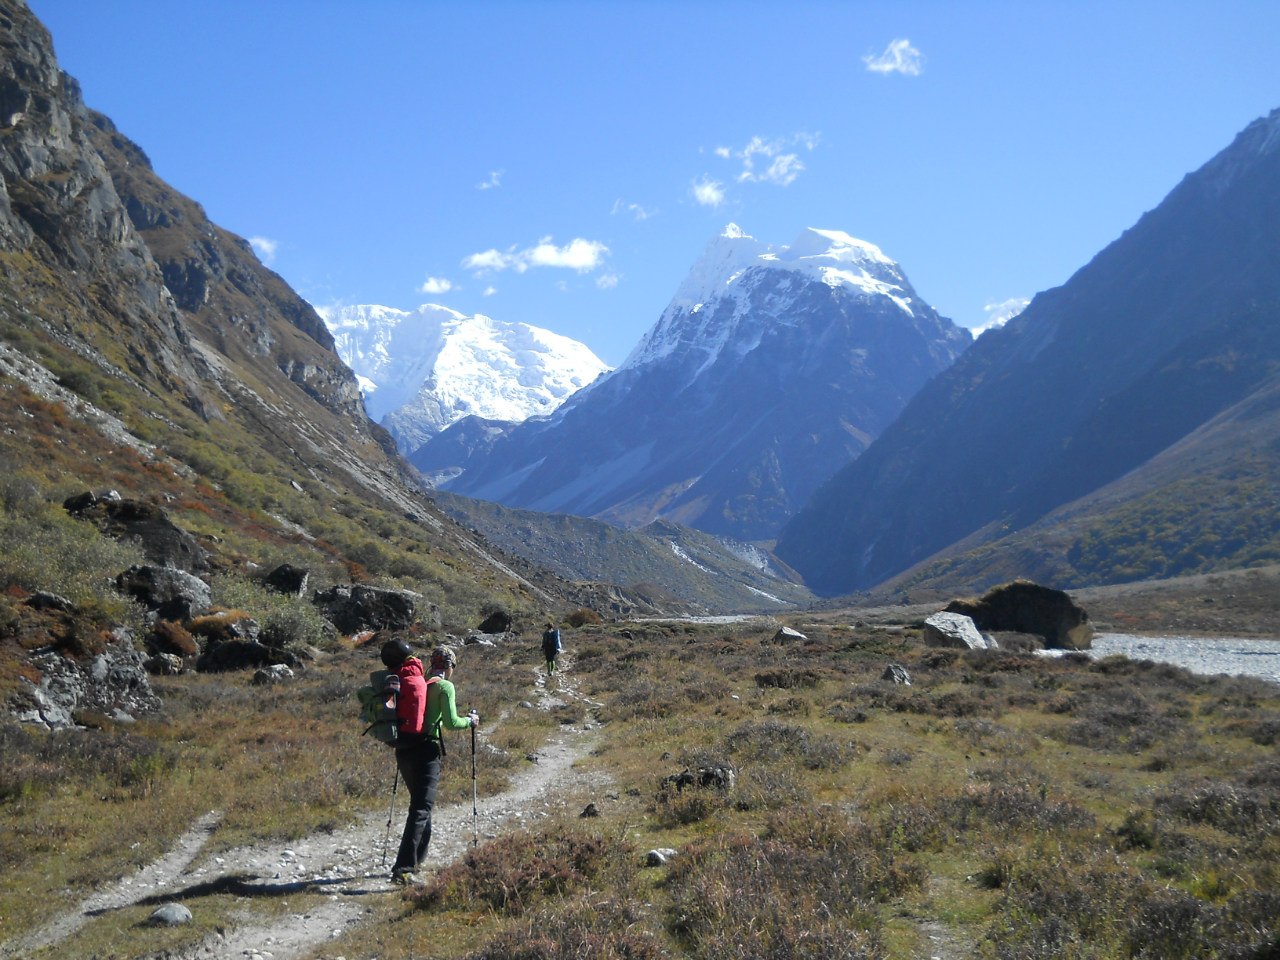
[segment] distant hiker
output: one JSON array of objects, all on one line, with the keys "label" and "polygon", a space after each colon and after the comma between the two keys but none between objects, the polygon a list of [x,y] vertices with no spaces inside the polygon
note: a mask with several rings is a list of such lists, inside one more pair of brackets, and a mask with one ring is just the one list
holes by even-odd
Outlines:
[{"label": "distant hiker", "polygon": [[409,807],[401,842],[392,871],[392,880],[404,884],[419,882],[413,873],[425,859],[431,836],[431,820],[444,748],[441,738],[443,729],[464,729],[478,724],[479,716],[473,709],[467,717],[459,717],[456,711],[454,687],[451,680],[457,661],[456,653],[448,646],[438,646],[432,654],[429,675],[424,676],[422,663],[405,640],[390,640],[381,647],[382,662],[394,673],[387,683],[397,694],[398,739],[395,753],[398,771],[409,792]]},{"label": "distant hiker", "polygon": [[554,674],[557,658],[562,648],[559,630],[549,621],[542,636],[542,651],[545,658],[548,678]]}]

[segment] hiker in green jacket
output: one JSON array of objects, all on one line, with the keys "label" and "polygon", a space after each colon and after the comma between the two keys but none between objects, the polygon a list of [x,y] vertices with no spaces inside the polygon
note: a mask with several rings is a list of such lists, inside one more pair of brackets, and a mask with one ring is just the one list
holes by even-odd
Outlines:
[{"label": "hiker in green jacket", "polygon": [[409,793],[409,807],[401,842],[392,872],[394,882],[406,884],[419,882],[414,872],[425,859],[432,832],[431,817],[437,790],[441,759],[445,754],[442,733],[444,729],[457,730],[478,725],[479,717],[475,709],[462,718],[456,712],[456,692],[451,679],[457,664],[457,655],[451,647],[440,646],[432,653],[429,674],[425,679],[426,697],[418,699],[412,708],[416,716],[401,719],[400,737],[396,751],[397,767]]}]

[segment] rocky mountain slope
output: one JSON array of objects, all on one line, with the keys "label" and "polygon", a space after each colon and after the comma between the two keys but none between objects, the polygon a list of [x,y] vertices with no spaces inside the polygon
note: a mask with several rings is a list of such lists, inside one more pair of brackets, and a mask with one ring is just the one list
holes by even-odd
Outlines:
[{"label": "rocky mountain slope", "polygon": [[522,323],[503,322],[481,315],[467,316],[438,304],[425,304],[410,312],[371,304],[319,310],[335,340],[337,353],[359,378],[369,415],[388,429],[404,454],[410,454],[451,424],[468,415],[510,422],[551,413],[568,397],[609,369],[586,345],[547,330]]},{"label": "rocky mountain slope", "polygon": [[796,575],[763,550],[660,519],[630,531],[598,520],[521,510],[438,491],[433,498],[445,512],[494,543],[571,581],[600,581],[619,585],[634,602],[646,599],[653,608],[683,609],[691,613],[706,614],[776,611],[803,607],[815,600]]},{"label": "rocky mountain slope", "polygon": [[[452,618],[468,619],[492,601],[530,609],[555,603],[559,582],[546,574],[519,575],[495,552],[439,513],[421,493],[416,475],[397,457],[390,435],[367,419],[356,380],[334,352],[332,338],[314,310],[258,261],[247,243],[210,222],[201,207],[159,180],[142,150],[84,104],[77,83],[59,70],[47,31],[18,0],[0,0],[0,489],[9,550],[1,571],[0,632],[37,636],[44,622],[21,603],[32,588],[68,591],[99,582],[98,570],[66,571],[90,564],[99,543],[61,513],[62,498],[87,489],[110,489],[163,510],[178,527],[197,533],[213,576],[251,578],[264,562],[286,553],[315,567],[319,583],[362,579],[412,589]],[[82,639],[111,624],[107,606],[80,603],[70,616]],[[33,583],[45,568],[66,572],[65,583]],[[84,541],[75,551],[55,556],[63,534]]]},{"label": "rocky mountain slope", "polygon": [[655,327],[620,368],[579,393],[549,418],[531,420],[509,431],[464,420],[418,452],[412,462],[429,473],[454,476],[444,484],[451,491],[516,507],[598,518],[636,527],[661,517],[738,540],[769,540],[821,482],[858,454],[892,421],[911,395],[969,345],[969,334],[940,316],[917,296],[899,267],[873,246],[836,231],[807,230],[788,248],[761,243],[732,225],[705,250]]},{"label": "rocky mountain slope", "polygon": [[[1041,294],[1007,327],[984,336],[952,368],[926,387],[867,453],[831,481],[785,529],[777,550],[820,593],[838,594],[894,580],[900,585],[946,582],[980,587],[1017,572],[1063,584],[1115,583],[1271,561],[1280,556],[1280,409],[1280,115],[1280,110],[1252,125],[1061,287]],[[902,573],[933,556],[938,562]]]}]

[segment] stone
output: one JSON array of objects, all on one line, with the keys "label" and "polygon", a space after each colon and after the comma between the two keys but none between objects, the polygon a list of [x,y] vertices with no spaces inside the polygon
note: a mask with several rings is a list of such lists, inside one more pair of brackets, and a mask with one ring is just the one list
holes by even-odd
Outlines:
[{"label": "stone", "polygon": [[941,612],[933,615],[926,619],[923,634],[924,643],[929,646],[961,649],[982,650],[988,649],[989,645],[971,617],[963,614],[951,612]]},{"label": "stone", "polygon": [[1087,613],[1064,592],[1020,579],[995,587],[979,599],[956,599],[947,605],[946,612],[968,615],[982,632],[1005,631],[1033,634],[1042,638],[1047,647],[1053,649],[1085,650],[1091,647],[1094,630]]},{"label": "stone", "polygon": [[513,622],[511,615],[505,611],[498,610],[489,614],[477,628],[478,632],[482,634],[505,634],[510,630]]},{"label": "stone", "polygon": [[62,596],[46,591],[36,591],[24,603],[35,610],[54,610],[67,613],[74,612],[75,606],[73,602]]},{"label": "stone", "polygon": [[295,673],[285,664],[273,664],[267,667],[258,669],[251,680],[254,685],[274,685],[294,679]]},{"label": "stone", "polygon": [[203,673],[226,672],[238,670],[265,667],[282,663],[292,667],[300,666],[300,659],[292,652],[266,646],[257,641],[241,640],[227,640],[210,644],[196,662],[196,671]]},{"label": "stone", "polygon": [[593,802],[587,805],[580,814],[580,818],[594,818],[600,816],[600,812],[596,804]]},{"label": "stone", "polygon": [[349,635],[365,630],[395,630],[406,629],[415,623],[418,603],[424,598],[413,591],[378,588],[365,585],[336,585],[325,591],[317,591],[313,597],[313,602],[327,619],[341,632]]},{"label": "stone", "polygon": [[151,563],[192,572],[202,572],[209,569],[209,556],[192,535],[175,524],[160,507],[143,501],[102,497],[88,493],[64,500],[64,508],[73,515],[96,523],[107,535],[119,540],[136,542]]},{"label": "stone", "polygon": [[881,676],[881,679],[890,681],[898,685],[903,685],[907,686],[911,685],[911,681],[908,671],[902,665],[894,663],[887,666]]},{"label": "stone", "polygon": [[782,627],[773,636],[770,642],[776,644],[782,644],[798,642],[807,640],[807,636],[800,632],[789,627]]},{"label": "stone", "polygon": [[144,667],[151,676],[172,676],[184,673],[185,667],[183,659],[176,655],[168,653],[158,653],[144,661]]},{"label": "stone", "polygon": [[704,766],[695,771],[687,769],[678,774],[663,778],[660,785],[664,787],[674,786],[678,792],[682,792],[686,787],[715,788],[726,792],[732,790],[736,783],[736,771],[726,766]]},{"label": "stone", "polygon": [[649,851],[646,856],[646,864],[651,867],[663,866],[678,854],[674,848],[656,848]]},{"label": "stone", "polygon": [[176,903],[168,903],[157,908],[148,918],[147,923],[154,926],[176,926],[192,922],[193,915],[186,906]]},{"label": "stone", "polygon": [[263,581],[264,585],[275,592],[291,596],[301,596],[305,593],[309,580],[309,570],[286,563],[276,567],[266,575]]},{"label": "stone", "polygon": [[[34,651],[27,657],[26,668],[19,675],[19,690],[7,704],[8,712],[21,723],[35,724],[50,729],[62,729],[76,726],[75,715],[88,712],[125,720],[159,709],[160,701],[152,690],[141,653],[134,649],[131,638],[125,632],[114,636],[103,652],[77,661],[49,648]],[[38,682],[27,679],[29,675],[39,676]]]},{"label": "stone", "polygon": [[162,619],[178,621],[187,620],[208,610],[212,603],[212,595],[209,586],[197,577],[183,570],[170,566],[134,565],[116,577],[116,587],[120,592],[137,600]]}]

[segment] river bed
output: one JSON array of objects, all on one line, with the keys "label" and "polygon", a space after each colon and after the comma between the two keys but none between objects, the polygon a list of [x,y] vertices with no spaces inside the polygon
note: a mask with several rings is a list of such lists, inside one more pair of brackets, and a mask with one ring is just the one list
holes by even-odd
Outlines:
[{"label": "river bed", "polygon": [[1170,636],[1141,636],[1101,633],[1094,637],[1092,647],[1088,652],[1095,659],[1117,654],[1136,660],[1147,660],[1170,663],[1200,674],[1249,675],[1280,684],[1280,640]]}]

